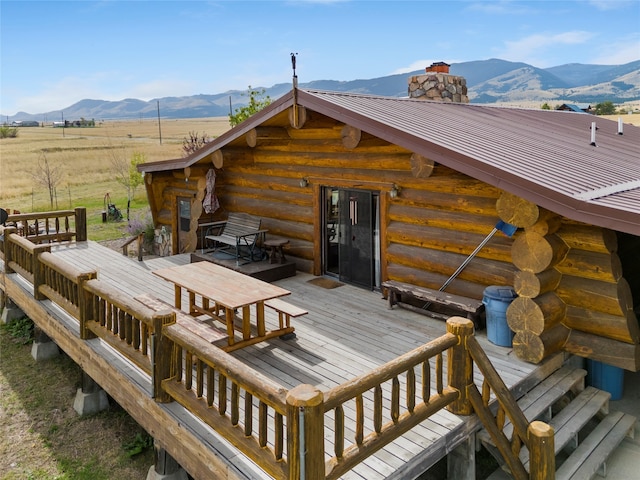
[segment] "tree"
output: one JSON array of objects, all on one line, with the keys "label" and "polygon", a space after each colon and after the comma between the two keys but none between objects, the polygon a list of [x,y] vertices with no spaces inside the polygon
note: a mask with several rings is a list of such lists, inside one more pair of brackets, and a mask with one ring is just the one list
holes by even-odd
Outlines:
[{"label": "tree", "polygon": [[198,132],[194,131],[189,131],[189,138],[184,137],[182,149],[183,149],[183,156],[185,157],[190,155],[201,148],[211,140],[206,133],[207,132],[203,132],[202,137],[198,136]]},{"label": "tree", "polygon": [[120,156],[112,152],[111,160],[112,166],[116,177],[116,181],[126,189],[127,193],[127,220],[129,220],[129,212],[131,200],[134,198],[137,187],[143,184],[143,178],[142,173],[137,170],[137,165],[146,162],[146,154],[139,152],[133,152],[131,159],[127,161],[124,155]]},{"label": "tree", "polygon": [[545,102],[541,107],[541,109],[547,110],[551,110],[551,108],[549,104]]},{"label": "tree", "polygon": [[56,197],[56,188],[61,179],[62,179],[63,173],[62,169],[58,166],[52,166],[49,162],[44,152],[41,152],[38,163],[31,175],[35,182],[48,189],[50,200],[51,209],[54,210],[54,200]]},{"label": "tree", "polygon": [[614,104],[610,101],[606,101],[601,103],[596,104],[595,109],[595,114],[598,115],[612,115],[616,113],[616,109]]},{"label": "tree", "polygon": [[254,114],[271,104],[272,100],[268,94],[266,97],[262,98],[265,94],[265,89],[255,90],[249,85],[248,88],[247,93],[242,95],[249,95],[249,104],[235,109],[235,114],[229,114],[230,124],[233,128]]}]

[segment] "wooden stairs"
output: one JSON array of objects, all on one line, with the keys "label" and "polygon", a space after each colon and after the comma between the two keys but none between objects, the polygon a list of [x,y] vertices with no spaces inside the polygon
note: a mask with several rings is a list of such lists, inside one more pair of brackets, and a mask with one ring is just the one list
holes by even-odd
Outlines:
[{"label": "wooden stairs", "polygon": [[[636,420],[634,416],[619,412],[609,412],[610,393],[589,386],[585,388],[584,384],[586,370],[565,364],[518,400],[518,404],[529,421],[538,420],[545,422],[553,427],[556,456],[556,480],[583,480],[592,478],[599,472],[605,475],[607,459],[626,437],[633,437]],[[487,478],[493,480],[499,480],[512,478],[501,456],[486,430],[481,430],[476,437],[503,466]],[[519,456],[528,472],[529,469],[528,450],[524,447]],[[513,431],[512,425],[508,423],[503,430],[509,439]]]}]

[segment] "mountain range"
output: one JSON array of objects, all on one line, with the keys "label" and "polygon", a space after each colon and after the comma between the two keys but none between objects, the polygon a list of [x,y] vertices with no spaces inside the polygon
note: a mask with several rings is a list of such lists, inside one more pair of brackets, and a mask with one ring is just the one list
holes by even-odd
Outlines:
[{"label": "mountain range", "polygon": [[[594,104],[607,101],[617,104],[640,99],[640,60],[621,65],[568,64],[543,69],[524,63],[493,59],[450,64],[450,74],[466,77],[470,102],[483,104],[502,103],[535,102],[554,104],[567,103],[587,103]],[[85,99],[63,109],[65,118],[72,120],[87,119],[137,119],[157,116],[159,107],[162,118],[195,118],[227,116],[229,112],[247,103],[246,90],[233,90],[222,93],[175,97],[165,97],[146,101],[135,99],[112,101]],[[369,79],[361,79],[349,81],[319,80],[299,84],[300,88],[400,97],[407,97],[407,80],[409,76],[423,74],[424,70]],[[60,110],[34,114],[20,112],[13,116],[1,116],[10,122],[17,120],[40,120],[44,117],[59,118]],[[292,89],[292,83],[284,83],[266,87],[257,87],[272,99],[276,99]]]}]

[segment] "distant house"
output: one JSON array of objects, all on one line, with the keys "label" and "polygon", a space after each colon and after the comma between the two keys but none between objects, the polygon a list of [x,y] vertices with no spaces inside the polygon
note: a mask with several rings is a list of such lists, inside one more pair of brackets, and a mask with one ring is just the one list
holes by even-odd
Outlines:
[{"label": "distant house", "polygon": [[12,127],[36,127],[40,125],[39,122],[35,121],[13,121],[11,124]]},{"label": "distant house", "polygon": [[579,113],[592,113],[592,108],[590,104],[562,104],[556,108],[556,110],[567,111],[571,111]]}]

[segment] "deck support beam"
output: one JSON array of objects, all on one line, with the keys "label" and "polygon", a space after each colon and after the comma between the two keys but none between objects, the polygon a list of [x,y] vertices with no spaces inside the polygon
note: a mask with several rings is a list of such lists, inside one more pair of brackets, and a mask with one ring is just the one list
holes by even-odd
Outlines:
[{"label": "deck support beam", "polygon": [[151,466],[147,475],[146,480],[188,480],[188,474],[168,452],[156,444],[154,445],[155,461],[155,465]]},{"label": "deck support beam", "polygon": [[476,470],[475,466],[476,456],[476,437],[475,432],[469,435],[465,440],[447,455],[447,478],[462,480],[475,480],[476,476]]},{"label": "deck support beam", "polygon": [[32,345],[31,354],[35,361],[42,361],[57,357],[60,353],[59,349],[55,342],[52,341],[50,337],[37,326],[34,327],[34,341]]},{"label": "deck support beam", "polygon": [[82,375],[82,386],[77,391],[73,406],[75,411],[81,416],[94,414],[107,409],[109,405],[106,392],[86,373],[83,370]]},{"label": "deck support beam", "polygon": [[0,323],[5,324],[9,323],[14,320],[22,318],[26,316],[22,310],[3,292],[2,295],[2,303],[0,303],[0,307],[2,307],[2,313]]}]

